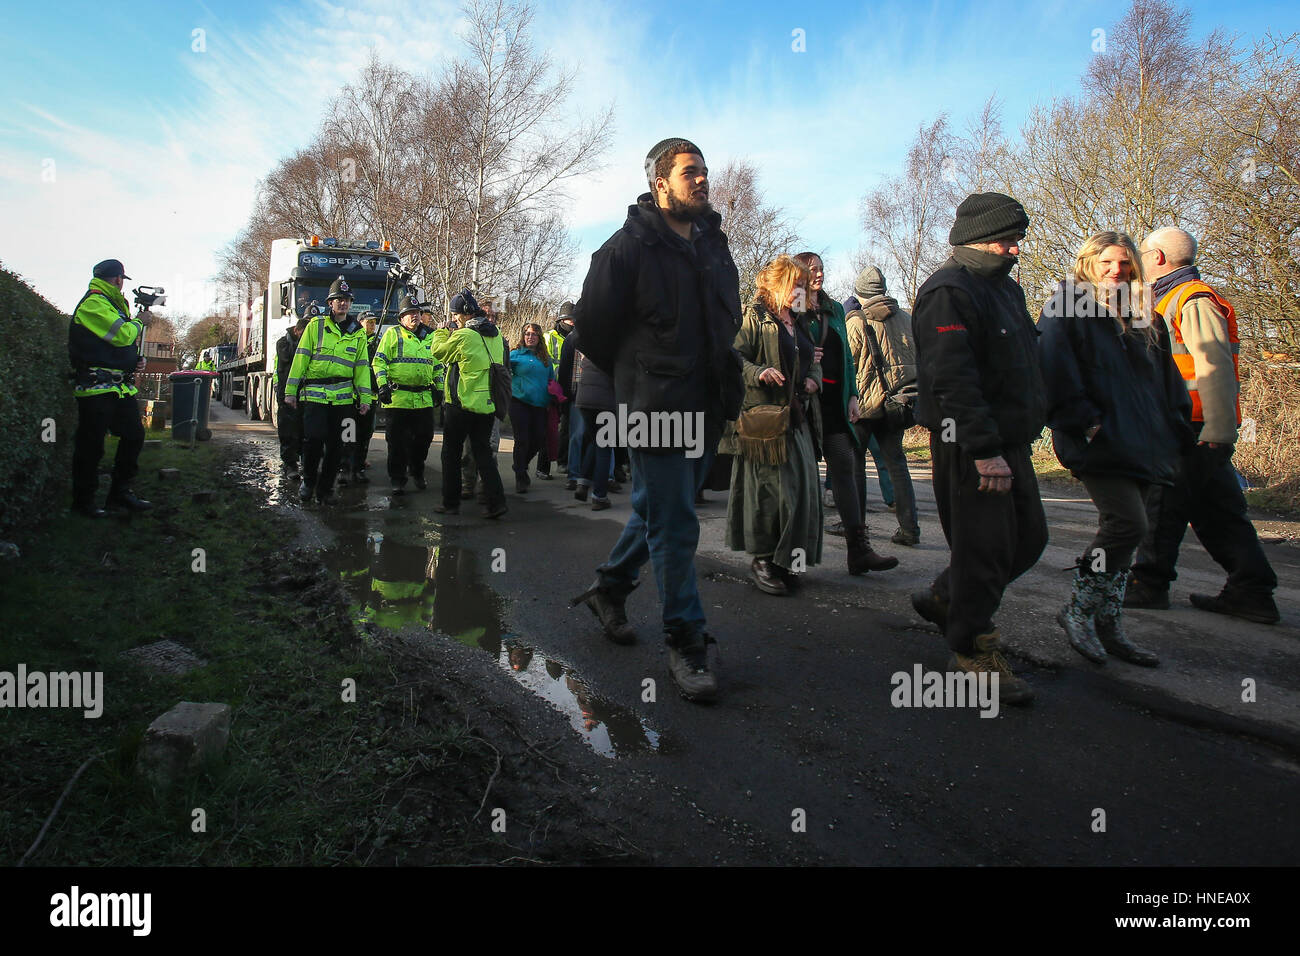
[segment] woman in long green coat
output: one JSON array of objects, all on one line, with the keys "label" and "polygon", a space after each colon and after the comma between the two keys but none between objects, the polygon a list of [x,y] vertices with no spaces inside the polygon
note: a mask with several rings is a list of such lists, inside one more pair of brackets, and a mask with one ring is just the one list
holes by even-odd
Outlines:
[{"label": "woman in long green coat", "polygon": [[735,454],[727,517],[727,546],[753,555],[750,577],[765,594],[786,595],[796,583],[795,575],[821,561],[823,517],[815,447],[820,440],[821,410],[815,395],[822,377],[804,312],[807,296],[808,269],[784,254],[771,262],[758,274],[756,299],[746,308],[735,344],[743,359],[746,392],[741,415],[758,406],[780,406],[790,409],[785,432],[765,439],[749,438],[729,427],[718,450]]}]

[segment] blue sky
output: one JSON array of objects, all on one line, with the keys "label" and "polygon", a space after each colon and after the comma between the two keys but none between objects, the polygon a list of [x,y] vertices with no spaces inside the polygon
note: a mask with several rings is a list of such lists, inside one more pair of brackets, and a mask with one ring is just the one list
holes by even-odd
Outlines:
[{"label": "blue sky", "polygon": [[[97,259],[121,257],[134,280],[168,286],[170,313],[198,314],[209,306],[216,253],[247,220],[257,181],[282,157],[307,144],[330,97],[356,77],[370,50],[415,72],[434,73],[460,52],[458,4],[439,0],[294,0],[288,3],[57,2],[12,6],[6,15],[6,75],[23,79],[0,101],[0,260],[63,309],[75,304]],[[698,141],[714,171],[735,157],[756,163],[766,198],[787,208],[810,247],[825,251],[833,294],[851,280],[849,259],[862,242],[857,211],[859,199],[885,175],[896,174],[916,126],[946,109],[960,126],[992,93],[1002,99],[1004,126],[1014,132],[1033,104],[1076,91],[1097,28],[1107,28],[1128,9],[1126,0],[1074,3],[716,3],[636,5],[577,0],[538,3],[535,42],[560,64],[581,69],[571,108],[586,116],[614,103],[615,136],[603,170],[569,186],[569,220],[581,247],[569,274],[575,296],[591,253],[621,223],[627,205],[645,188],[640,166],[647,147],[669,134]],[[1229,5],[1190,2],[1195,37],[1220,25],[1248,42],[1271,28],[1278,35],[1300,30],[1296,5],[1248,0]],[[791,49],[795,30],[803,30],[806,53]]]}]

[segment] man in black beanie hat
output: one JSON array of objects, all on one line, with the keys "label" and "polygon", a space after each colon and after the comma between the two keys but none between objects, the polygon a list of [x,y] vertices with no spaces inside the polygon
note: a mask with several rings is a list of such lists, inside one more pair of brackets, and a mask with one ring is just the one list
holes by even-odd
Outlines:
[{"label": "man in black beanie hat", "polygon": [[918,614],[942,627],[953,652],[948,668],[962,672],[999,674],[999,699],[1008,704],[1028,703],[1034,695],[1028,684],[1013,674],[1000,649],[1000,635],[992,620],[1008,584],[1035,564],[1047,542],[1046,521],[1030,456],[1031,446],[1045,426],[1045,392],[1037,357],[1037,334],[1020,287],[1010,276],[1030,220],[1019,202],[998,192],[969,195],[959,206],[949,237],[953,255],[920,287],[913,310],[919,392],[915,419],[930,430],[933,487],[942,527],[951,549],[950,564],[927,590],[911,596]]}]

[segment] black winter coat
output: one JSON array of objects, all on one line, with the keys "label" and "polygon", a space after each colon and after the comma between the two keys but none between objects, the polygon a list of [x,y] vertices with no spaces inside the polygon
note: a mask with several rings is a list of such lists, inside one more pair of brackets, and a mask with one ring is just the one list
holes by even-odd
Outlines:
[{"label": "black winter coat", "polygon": [[[1045,308],[1038,324],[1041,335],[1039,355],[1048,398],[1048,419],[1058,460],[1075,475],[1117,475],[1166,486],[1173,483],[1180,455],[1196,443],[1190,423],[1191,407],[1189,393],[1171,354],[1168,332],[1160,324],[1153,344],[1142,331],[1121,332],[1116,322],[1085,287],[1062,283]],[[1084,433],[1097,423],[1101,427],[1090,443]]]},{"label": "black winter coat", "polygon": [[688,242],[671,231],[648,192],[629,208],[626,224],[594,254],[574,317],[583,352],[594,364],[613,375],[617,400],[631,411],[705,412],[708,425],[714,430],[738,415],[744,391],[740,358],[732,346],[740,324],[739,278],[716,212],[697,220],[694,242]]},{"label": "black winter coat", "polygon": [[912,315],[918,377],[917,423],[943,434],[945,420],[953,420],[957,444],[975,460],[1001,456],[1005,447],[1031,443],[1039,437],[1045,423],[1045,393],[1038,360],[1038,334],[1030,318],[1020,286],[1008,276],[1008,263],[997,264],[993,256],[961,247],[920,288]]}]

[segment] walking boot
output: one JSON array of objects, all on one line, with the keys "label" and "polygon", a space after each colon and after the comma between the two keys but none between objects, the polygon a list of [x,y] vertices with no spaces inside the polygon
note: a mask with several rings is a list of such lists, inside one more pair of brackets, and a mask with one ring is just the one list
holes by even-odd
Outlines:
[{"label": "walking boot", "polygon": [[770,560],[754,557],[751,566],[750,577],[761,591],[778,596],[784,596],[788,594],[789,590],[783,578],[776,567]]},{"label": "walking boot", "polygon": [[687,625],[676,631],[669,631],[667,638],[669,672],[683,697],[692,701],[713,701],[717,693],[717,679],[710,670],[707,658],[708,644],[715,642],[698,626]]},{"label": "walking boot", "polygon": [[314,484],[305,479],[299,484],[298,493],[300,500],[306,503],[310,502],[314,495]]},{"label": "walking boot", "polygon": [[869,541],[866,525],[849,528],[846,537],[848,548],[848,570],[850,574],[858,575],[872,571],[880,571],[892,569],[898,565],[898,558],[883,556],[874,551]]},{"label": "walking boot", "polygon": [[517,494],[523,494],[527,492],[529,487],[529,482],[526,474],[521,475],[517,473],[516,477],[515,488]]},{"label": "walking boot", "polygon": [[105,517],[106,511],[96,506],[93,500],[75,501],[71,510],[76,513],[88,518],[97,519]]},{"label": "walking boot", "polygon": [[920,617],[938,626],[941,633],[946,633],[946,629],[948,614],[948,603],[939,597],[931,587],[921,591],[912,592],[910,599],[913,607]]},{"label": "walking boot", "polygon": [[1070,645],[1084,657],[1097,664],[1105,664],[1107,657],[1106,651],[1098,639],[1094,623],[1094,618],[1105,597],[1106,581],[1102,574],[1084,574],[1082,568],[1076,568],[1069,602],[1058,613],[1056,619],[1065,631]]},{"label": "walking boot", "polygon": [[351,472],[351,480],[353,484],[365,484],[370,482],[370,480],[363,470],[355,470]]},{"label": "walking boot", "polygon": [[1130,573],[1129,580],[1123,606],[1128,608],[1165,610],[1170,608],[1168,587],[1160,588],[1146,583],[1136,576]]},{"label": "walking boot", "polygon": [[412,474],[412,478],[415,488],[420,491],[423,491],[427,489],[427,482],[424,476],[423,470],[420,471]]},{"label": "walking boot", "polygon": [[1106,585],[1102,602],[1096,613],[1094,621],[1096,633],[1101,644],[1110,655],[1136,665],[1148,667],[1158,666],[1159,658],[1155,653],[1138,647],[1131,642],[1125,633],[1122,622],[1122,612],[1125,593],[1129,577],[1127,570],[1105,575]]},{"label": "walking boot", "polygon": [[1237,617],[1252,622],[1266,624],[1277,624],[1281,619],[1274,599],[1271,594],[1253,594],[1230,591],[1226,586],[1219,595],[1190,594],[1189,598],[1192,604],[1200,609],[1216,613]]},{"label": "walking boot", "polygon": [[571,600],[570,605],[586,604],[600,622],[608,639],[616,644],[630,645],[636,642],[635,632],[628,622],[625,610],[625,604],[627,593],[603,586],[598,578],[587,591]]},{"label": "walking boot", "polygon": [[589,485],[579,482],[575,491],[574,498],[579,501],[585,502],[588,500],[590,487]]},{"label": "walking boot", "polygon": [[919,534],[909,532],[899,528],[891,538],[892,542],[899,545],[911,547],[919,544]]},{"label": "walking boot", "polygon": [[974,674],[986,673],[998,675],[998,702],[1016,706],[1027,705],[1034,699],[1034,690],[1024,679],[1015,676],[1001,650],[999,630],[995,629],[990,633],[977,636],[974,641],[974,651],[969,654],[954,652],[948,663],[948,670]]},{"label": "walking boot", "polygon": [[153,506],[151,502],[141,499],[128,487],[119,487],[115,485],[110,489],[106,503],[108,508],[119,507],[135,512],[141,512],[151,510]]},{"label": "walking boot", "polygon": [[393,478],[391,481],[391,493],[395,496],[399,496],[405,494],[406,478]]}]

